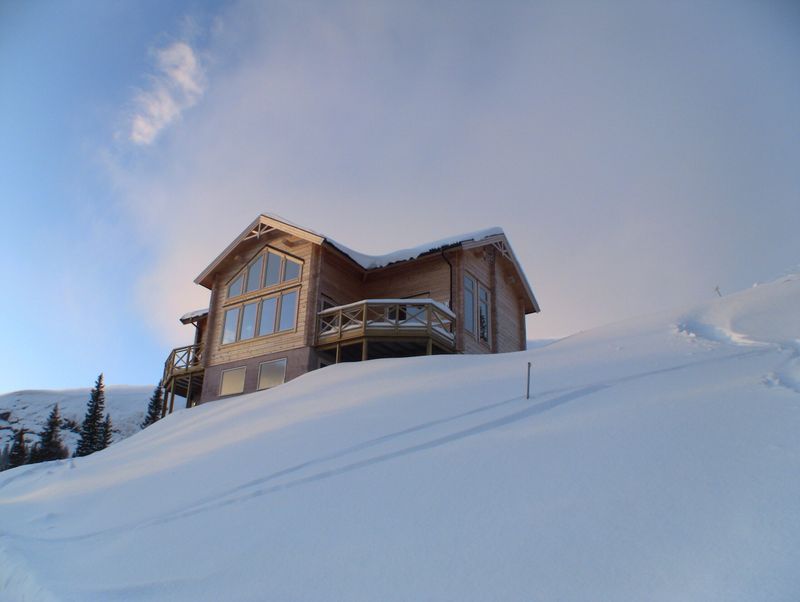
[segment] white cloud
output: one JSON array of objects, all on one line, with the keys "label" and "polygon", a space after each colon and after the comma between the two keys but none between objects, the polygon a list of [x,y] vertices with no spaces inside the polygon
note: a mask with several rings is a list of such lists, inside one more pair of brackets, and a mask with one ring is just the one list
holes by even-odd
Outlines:
[{"label": "white cloud", "polygon": [[[191,281],[260,211],[270,211],[331,235],[364,252],[380,253],[491,225],[505,227],[540,299],[544,313],[531,319],[529,338],[546,338],[713,295],[715,284],[732,291],[782,267],[786,257],[797,256],[797,148],[789,126],[798,94],[782,96],[790,69],[767,69],[785,53],[763,54],[759,42],[770,40],[773,32],[753,30],[752,19],[704,37],[706,19],[694,19],[645,45],[640,37],[661,22],[647,10],[610,12],[619,31],[596,27],[600,13],[554,4],[546,20],[539,5],[497,12],[479,3],[467,11],[431,10],[425,5],[345,4],[331,11],[275,10],[262,3],[232,3],[202,45],[215,90],[191,114],[191,127],[180,128],[149,160],[124,162],[113,175],[122,199],[149,252],[136,278],[136,300],[143,318],[162,339],[176,345],[191,342],[192,329],[179,325],[177,316],[207,304],[209,292]],[[145,144],[205,93],[204,73],[186,44],[164,48],[135,131]],[[728,69],[735,57],[764,62],[745,74]],[[770,212],[751,199],[768,196]],[[540,22],[551,23],[534,36],[529,31]],[[745,91],[762,89],[756,104]],[[758,232],[770,232],[769,246]]]},{"label": "white cloud", "polygon": [[180,117],[182,112],[198,103],[205,90],[205,77],[204,72],[192,48],[186,42],[176,42],[168,46],[156,51],[156,74],[152,75],[150,89],[139,93],[135,100],[137,108],[132,118],[129,137],[130,141],[138,145],[151,145],[160,132]]}]

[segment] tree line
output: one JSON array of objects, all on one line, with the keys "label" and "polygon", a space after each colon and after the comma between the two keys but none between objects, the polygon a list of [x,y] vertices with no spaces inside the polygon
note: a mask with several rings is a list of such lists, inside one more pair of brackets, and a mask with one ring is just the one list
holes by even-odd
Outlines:
[{"label": "tree line", "polygon": [[[69,458],[71,453],[61,438],[61,429],[68,422],[61,418],[59,406],[55,404],[43,429],[39,434],[39,440],[29,447],[24,436],[31,431],[22,428],[16,431],[11,446],[6,445],[0,454],[0,470],[8,469],[23,465]],[[113,426],[110,414],[105,411],[105,386],[102,372],[98,377],[90,393],[85,416],[80,428],[80,437],[73,457],[86,456],[106,448],[113,442]],[[164,401],[160,382],[149,401],[144,421],[140,426],[144,428],[160,419]]]}]

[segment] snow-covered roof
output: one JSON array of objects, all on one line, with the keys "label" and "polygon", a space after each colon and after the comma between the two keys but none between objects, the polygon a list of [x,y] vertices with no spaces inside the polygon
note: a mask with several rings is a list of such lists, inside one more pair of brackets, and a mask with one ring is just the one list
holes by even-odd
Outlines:
[{"label": "snow-covered roof", "polygon": [[195,279],[196,283],[211,288],[211,276],[218,266],[242,242],[250,238],[258,237],[272,229],[282,230],[316,244],[327,244],[339,251],[364,270],[379,269],[397,263],[410,260],[451,247],[461,245],[478,246],[485,240],[485,244],[497,243],[504,245],[504,254],[512,261],[529,299],[528,307],[533,311],[540,311],[536,299],[524,273],[511,250],[502,228],[493,227],[445,238],[413,247],[379,255],[369,255],[354,250],[326,235],[296,224],[275,214],[262,213]]},{"label": "snow-covered roof", "polygon": [[209,313],[209,308],[204,308],[188,312],[179,318],[182,323],[186,324],[206,315]]},{"label": "snow-covered roof", "polygon": [[305,231],[318,237],[336,248],[366,270],[382,268],[394,263],[415,259],[425,254],[466,242],[477,242],[493,236],[505,235],[501,227],[493,227],[449,237],[409,248],[403,249],[380,255],[365,254],[352,249],[329,236],[298,225],[276,214],[264,213],[263,216]]},{"label": "snow-covered roof", "polygon": [[415,259],[423,255],[466,242],[472,241],[477,242],[493,236],[505,234],[499,226],[446,238],[405,249],[395,251],[381,255],[371,255],[358,252],[329,237],[325,237],[326,242],[332,245],[345,254],[366,270],[382,268],[394,263]]}]

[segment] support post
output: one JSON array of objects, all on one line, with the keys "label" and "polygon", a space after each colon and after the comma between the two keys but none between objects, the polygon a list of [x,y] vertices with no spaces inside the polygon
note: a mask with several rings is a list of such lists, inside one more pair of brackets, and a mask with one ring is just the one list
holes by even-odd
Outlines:
[{"label": "support post", "polygon": [[527,362],[527,382],[526,395],[526,399],[530,399],[530,392],[531,370],[531,362]]},{"label": "support post", "polygon": [[163,389],[163,394],[161,408],[161,418],[165,417],[167,412],[168,394],[168,390],[166,386],[161,389]]},{"label": "support post", "polygon": [[170,389],[170,395],[169,414],[173,413],[174,407],[174,395],[175,379],[173,376],[172,383]]},{"label": "support post", "polygon": [[187,410],[188,408],[192,407],[191,402],[192,385],[193,379],[193,375],[191,372],[189,375],[189,381],[187,387],[186,406]]},{"label": "support post", "polygon": [[368,343],[366,337],[362,342],[362,361],[366,361],[368,358]]}]

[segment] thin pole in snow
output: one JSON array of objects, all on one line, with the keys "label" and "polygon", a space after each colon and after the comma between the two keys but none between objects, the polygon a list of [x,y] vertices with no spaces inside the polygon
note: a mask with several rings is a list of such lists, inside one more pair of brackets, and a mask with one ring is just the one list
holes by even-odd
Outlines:
[{"label": "thin pole in snow", "polygon": [[531,362],[527,362],[527,380],[526,399],[530,399],[530,390],[531,368]]}]

